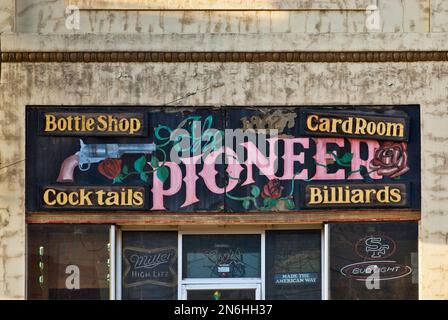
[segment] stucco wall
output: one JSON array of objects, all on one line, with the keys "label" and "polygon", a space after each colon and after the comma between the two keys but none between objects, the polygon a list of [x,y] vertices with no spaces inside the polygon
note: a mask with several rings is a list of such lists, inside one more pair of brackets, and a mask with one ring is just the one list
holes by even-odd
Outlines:
[{"label": "stucco wall", "polygon": [[[195,6],[195,1],[189,1],[190,5],[186,6],[184,0],[162,1],[120,1],[115,5],[101,5],[100,1],[68,0],[17,0],[17,32],[36,33],[145,33],[157,34],[180,33],[225,33],[308,32],[365,32],[366,8],[369,3],[377,4],[380,11],[380,25],[379,32],[421,32],[438,31],[446,28],[448,11],[444,0],[374,0],[352,1],[343,0],[315,1],[289,1],[291,4],[275,6],[283,1],[250,1],[240,0],[230,1],[231,5],[209,5]],[[262,8],[285,9],[295,8],[312,10],[294,11],[165,11],[144,11],[140,9],[159,8],[154,3],[158,4],[163,8],[230,8],[258,9]],[[81,9],[91,9],[80,13],[80,30],[68,30],[65,25],[65,8],[71,3],[79,5]],[[96,10],[105,8],[109,9],[135,8],[141,11],[124,11]],[[200,3],[216,3],[220,1],[196,1]],[[320,8],[333,10],[314,10]]]},{"label": "stucco wall", "polygon": [[448,298],[448,199],[445,194],[448,183],[448,131],[446,125],[448,114],[446,103],[448,84],[448,62],[430,62],[425,63],[352,64],[346,63],[338,64],[243,63],[157,64],[46,64],[42,63],[26,64],[5,63],[1,65],[0,94],[0,160],[2,168],[0,174],[0,295],[6,297],[23,298],[25,293],[25,273],[24,172],[25,144],[24,111],[27,104],[76,105],[90,104],[133,105],[162,105],[177,100],[173,105],[285,105],[320,104],[422,104],[422,227],[420,249],[420,297],[425,298]]},{"label": "stucco wall", "polygon": [[[138,64],[1,63],[0,71],[0,298],[23,298],[25,294],[25,243],[24,174],[25,144],[24,111],[27,104],[78,105],[88,104],[153,105],[169,104],[196,105],[289,105],[312,104],[422,104],[422,213],[420,251],[420,298],[448,298],[448,198],[446,194],[448,183],[448,130],[447,126],[448,62],[419,63],[358,64],[342,63],[244,63]],[[80,30],[68,30],[65,26],[65,10],[68,0],[0,0],[0,40],[2,51],[163,50],[199,50],[248,51],[307,50],[312,51],[355,50],[448,50],[445,32],[448,32],[448,0],[378,0],[381,16],[381,33],[365,33],[365,13],[361,11],[305,11],[277,12],[262,11],[244,12],[128,11],[81,11]],[[29,35],[21,38],[4,34],[12,31]],[[109,32],[129,35],[115,36]]]}]

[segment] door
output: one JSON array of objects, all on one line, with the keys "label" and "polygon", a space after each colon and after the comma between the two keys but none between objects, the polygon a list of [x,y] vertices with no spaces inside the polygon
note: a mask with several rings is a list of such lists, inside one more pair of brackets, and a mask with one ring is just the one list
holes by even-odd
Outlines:
[{"label": "door", "polygon": [[190,284],[182,285],[181,299],[184,300],[261,300],[261,284],[225,284],[211,283],[209,284]]}]

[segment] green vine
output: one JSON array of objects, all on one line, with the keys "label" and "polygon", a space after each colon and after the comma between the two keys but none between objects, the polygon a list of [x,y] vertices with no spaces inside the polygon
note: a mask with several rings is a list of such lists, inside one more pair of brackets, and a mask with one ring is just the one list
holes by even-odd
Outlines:
[{"label": "green vine", "polygon": [[158,158],[154,155],[152,155],[150,160],[151,166],[155,169],[148,170],[144,170],[148,162],[147,156],[143,155],[139,158],[135,160],[133,166],[135,171],[129,171],[129,167],[126,165],[124,165],[119,175],[113,179],[113,184],[121,183],[124,180],[130,176],[135,175],[139,175],[140,180],[144,182],[148,182],[148,175],[152,173],[156,172],[157,176],[162,183],[166,180],[169,175],[169,171],[165,164],[167,159],[166,152],[157,145],[156,150],[159,150],[163,156],[162,165]]},{"label": "green vine", "polygon": [[[291,180],[291,190],[287,196],[276,198],[267,197],[262,200],[263,205],[259,205],[259,198],[261,193],[259,187],[255,185],[251,185],[251,196],[240,197],[234,196],[226,192],[226,197],[233,200],[242,202],[242,206],[246,209],[249,209],[251,204],[253,204],[254,208],[263,211],[272,210],[272,208],[276,207],[279,201],[285,201],[285,207],[290,210],[292,210],[296,207],[293,197],[295,189],[295,177],[301,172],[296,172]],[[353,153],[346,153],[339,157],[336,152],[328,152],[333,158],[334,162],[343,167],[350,167],[353,157]],[[322,163],[314,162],[318,166],[323,167],[328,169],[330,165],[320,164]],[[359,169],[349,172],[348,176],[352,174],[352,173],[361,172],[361,166]],[[241,181],[239,178],[231,177],[229,175],[229,179]],[[303,179],[303,181],[308,182],[312,181],[312,179]]]}]

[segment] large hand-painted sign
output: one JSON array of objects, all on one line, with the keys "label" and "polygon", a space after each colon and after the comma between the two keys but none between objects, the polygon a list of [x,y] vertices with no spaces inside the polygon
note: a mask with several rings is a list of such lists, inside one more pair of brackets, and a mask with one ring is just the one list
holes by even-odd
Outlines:
[{"label": "large hand-painted sign", "polygon": [[231,107],[227,108],[115,107],[27,107],[27,208],[28,212],[59,210],[128,210],[169,212],[188,211],[233,212],[256,211],[260,212],[334,208],[392,208],[397,207],[420,208],[420,155],[419,106],[414,106],[353,107],[305,107],[295,108]]}]

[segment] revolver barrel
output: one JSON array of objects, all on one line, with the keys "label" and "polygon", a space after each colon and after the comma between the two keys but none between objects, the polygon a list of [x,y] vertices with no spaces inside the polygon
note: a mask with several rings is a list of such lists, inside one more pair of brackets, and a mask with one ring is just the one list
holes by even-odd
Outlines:
[{"label": "revolver barrel", "polygon": [[130,153],[139,154],[148,154],[154,152],[156,148],[155,144],[92,144],[90,145],[84,145],[81,151],[89,158],[120,158],[124,154],[132,154]]}]

